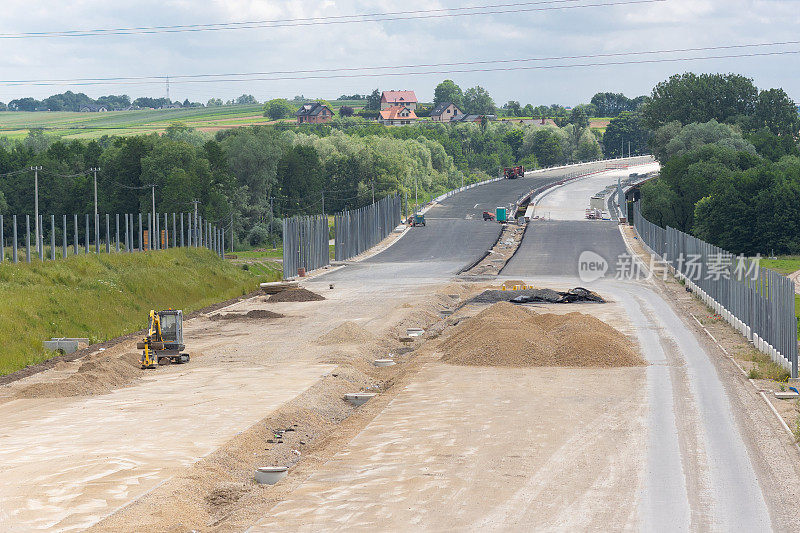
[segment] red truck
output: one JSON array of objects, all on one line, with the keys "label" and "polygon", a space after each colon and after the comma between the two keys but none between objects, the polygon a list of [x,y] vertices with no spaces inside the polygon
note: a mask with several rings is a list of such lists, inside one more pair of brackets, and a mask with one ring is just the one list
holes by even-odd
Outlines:
[{"label": "red truck", "polygon": [[518,166],[514,167],[504,168],[503,174],[506,179],[515,179],[524,177],[525,171],[524,166]]}]

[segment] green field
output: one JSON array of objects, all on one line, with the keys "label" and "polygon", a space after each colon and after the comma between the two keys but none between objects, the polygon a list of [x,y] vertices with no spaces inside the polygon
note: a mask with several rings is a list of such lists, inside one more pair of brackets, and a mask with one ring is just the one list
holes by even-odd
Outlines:
[{"label": "green field", "polygon": [[[163,132],[170,124],[178,122],[198,130],[212,133],[219,130],[248,125],[271,124],[275,122],[263,116],[262,105],[242,105],[199,108],[152,110],[114,111],[99,113],[59,112],[0,112],[0,136],[18,138],[26,136],[31,129],[42,129],[47,133],[69,139],[87,139],[98,138],[104,135],[131,135]],[[343,105],[349,105],[353,107],[363,107],[364,101],[334,101],[330,102],[335,112]],[[295,122],[292,117],[286,122]]]},{"label": "green field", "polygon": [[768,259],[762,258],[760,262],[760,266],[766,268],[778,271],[782,274],[790,274],[799,270],[800,270],[800,256],[783,256],[776,259]]},{"label": "green field", "polygon": [[210,251],[199,248],[180,248],[163,251],[131,254],[81,255],[55,261],[0,265],[0,346],[0,376],[49,358],[55,354],[42,350],[42,341],[54,337],[88,337],[93,342],[111,339],[146,327],[150,309],[178,308],[188,312],[256,290],[259,283],[281,279],[278,264],[247,270],[220,259]]}]

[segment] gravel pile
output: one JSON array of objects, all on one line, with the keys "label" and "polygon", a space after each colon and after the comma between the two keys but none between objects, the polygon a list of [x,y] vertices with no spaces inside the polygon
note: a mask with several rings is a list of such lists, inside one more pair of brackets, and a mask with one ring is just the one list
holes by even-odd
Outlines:
[{"label": "gravel pile", "polygon": [[563,315],[537,313],[532,310],[501,301],[459,324],[441,345],[442,361],[457,365],[476,366],[536,367],[543,366],[566,367],[617,367],[645,365],[630,339],[612,327],[592,316],[576,312]]},{"label": "gravel pile", "polygon": [[359,344],[372,343],[376,342],[376,337],[372,334],[354,322],[350,321],[346,321],[322,336],[318,339],[318,343],[324,345],[347,344]]},{"label": "gravel pile", "polygon": [[299,288],[295,289],[290,289],[282,291],[272,295],[264,301],[273,302],[298,302],[321,301],[326,299],[323,296],[303,288]]},{"label": "gravel pile", "polygon": [[60,380],[49,382],[34,383],[20,390],[16,395],[20,398],[57,398],[103,394],[122,386],[128,385],[142,376],[142,371],[140,367],[140,354],[131,352],[118,356],[107,356],[102,353],[86,357],[76,372]]}]

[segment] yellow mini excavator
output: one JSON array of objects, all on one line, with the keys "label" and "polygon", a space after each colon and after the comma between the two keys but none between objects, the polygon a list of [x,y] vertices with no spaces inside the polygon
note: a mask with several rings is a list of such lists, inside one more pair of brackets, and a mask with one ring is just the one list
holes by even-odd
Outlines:
[{"label": "yellow mini excavator", "polygon": [[182,310],[171,310],[157,312],[152,310],[150,312],[148,333],[145,339],[137,344],[137,348],[142,350],[141,369],[155,369],[156,365],[181,364],[188,362],[190,358],[188,354],[182,353],[185,348],[183,341],[182,320],[183,322]]}]

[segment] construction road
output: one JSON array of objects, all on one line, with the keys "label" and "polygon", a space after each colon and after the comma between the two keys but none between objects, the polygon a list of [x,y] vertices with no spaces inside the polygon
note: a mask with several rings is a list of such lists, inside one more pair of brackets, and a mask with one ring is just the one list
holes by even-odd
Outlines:
[{"label": "construction road", "polygon": [[[554,220],[531,222],[518,252],[501,276],[558,289],[587,285],[612,301],[608,305],[580,307],[637,339],[648,367],[611,369],[455,367],[435,361],[429,363],[359,435],[270,511],[251,531],[293,530],[544,531],[800,531],[800,514],[795,503],[800,485],[797,448],[746,380],[710,340],[690,328],[689,317],[679,315],[650,280],[617,279],[617,256],[630,255],[616,222],[582,220],[591,195],[616,182],[621,171],[613,171],[561,186],[543,198]],[[504,182],[474,189],[429,212],[434,222],[426,229],[414,229],[390,249],[351,271],[378,281],[380,268],[392,264],[391,276],[450,275],[493,241],[497,232],[475,231],[483,222],[467,219],[480,212],[481,202],[500,205],[513,199],[512,184]],[[589,282],[578,277],[578,258],[589,249],[609,262],[604,278]],[[577,309],[542,305],[549,312],[566,312]],[[460,253],[451,241],[461,235],[465,241]],[[441,240],[429,236],[439,223]],[[437,263],[437,250],[445,251],[445,261]]]},{"label": "construction road", "polygon": [[[391,392],[390,400],[362,427],[345,437],[342,447],[294,478],[273,501],[265,488],[266,507],[246,523],[250,531],[565,531],[800,531],[800,453],[753,388],[707,336],[697,332],[651,280],[616,279],[619,261],[631,248],[614,222],[581,219],[590,197],[630,170],[607,172],[567,183],[543,197],[554,219],[532,221],[515,256],[500,276],[558,289],[587,285],[611,301],[601,305],[541,305],[540,310],[556,313],[579,311],[592,314],[637,340],[647,367],[611,368],[455,367],[432,356]],[[158,514],[141,502],[179,476],[196,464],[323,379],[344,353],[318,339],[348,319],[376,335],[387,334],[400,317],[413,316],[419,303],[485,254],[500,235],[501,225],[481,220],[481,212],[510,204],[528,191],[559,180],[575,169],[531,173],[525,179],[497,181],[456,194],[427,211],[428,227],[412,229],[379,254],[305,282],[304,286],[327,297],[322,302],[280,304],[286,319],[268,322],[188,320],[185,333],[194,351],[191,365],[162,368],[123,388],[93,397],[18,399],[17,389],[71,369],[49,371],[0,389],[5,415],[0,423],[0,528],[4,531],[65,531],[85,529],[127,505],[103,531],[147,530],[143,524],[180,511],[166,502]],[[580,280],[578,263],[583,251],[594,251],[608,266],[602,278],[591,281]],[[264,308],[262,296],[234,304],[232,311]],[[602,170],[606,163],[594,163],[581,169]]]}]

